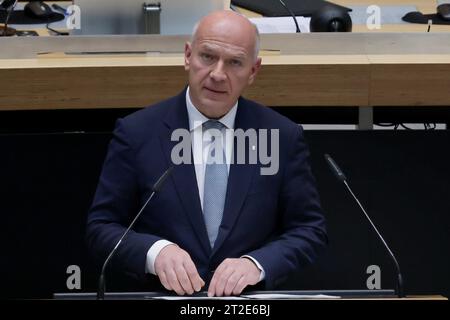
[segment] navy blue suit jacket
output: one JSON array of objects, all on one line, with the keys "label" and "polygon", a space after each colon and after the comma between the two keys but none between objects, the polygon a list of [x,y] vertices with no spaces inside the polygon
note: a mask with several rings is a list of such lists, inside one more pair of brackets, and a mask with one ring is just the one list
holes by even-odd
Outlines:
[{"label": "navy blue suit jacket", "polygon": [[[231,164],[223,219],[214,248],[210,247],[201,208],[194,166],[190,164],[177,165],[159,193],[151,201],[124,242],[120,246],[113,261],[113,265],[132,277],[143,281],[154,276],[145,273],[146,252],[157,240],[166,239],[177,244],[189,253],[202,278],[208,282],[214,270],[224,259],[250,255],[262,265],[266,274],[265,283],[267,290],[276,287],[292,272],[312,262],[327,242],[324,221],[314,180],[308,162],[309,152],[303,136],[301,127],[270,109],[240,97],[235,122],[235,129],[279,129],[279,171],[273,175],[260,175],[260,164]],[[87,235],[88,246],[93,255],[103,262],[150,193],[152,186],[158,178],[171,164],[171,149],[177,142],[171,140],[171,133],[178,128],[189,128],[185,98],[186,90],[179,95],[118,120],[102,171],[93,203],[88,216]]]}]

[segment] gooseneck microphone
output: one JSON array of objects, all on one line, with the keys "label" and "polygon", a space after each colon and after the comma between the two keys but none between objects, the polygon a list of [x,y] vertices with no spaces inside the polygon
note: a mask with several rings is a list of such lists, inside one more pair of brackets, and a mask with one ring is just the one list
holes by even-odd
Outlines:
[{"label": "gooseneck microphone", "polygon": [[339,180],[344,183],[346,187],[354,199],[357,203],[367,219],[374,230],[383,243],[395,265],[397,274],[397,294],[399,298],[405,297],[403,287],[403,279],[401,274],[399,265],[393,253],[380,233],[372,221],[364,208],[358,199],[355,195],[350,187],[347,182],[347,178],[339,167],[329,154],[324,154],[325,158],[331,169],[337,178]]},{"label": "gooseneck microphone", "polygon": [[150,201],[157,192],[159,192],[163,184],[167,178],[171,173],[173,169],[172,166],[167,169],[152,187],[152,191],[150,195],[129,226],[125,231],[113,249],[108,256],[103,265],[100,276],[98,286],[97,296],[97,300],[103,300],[105,293],[105,273],[106,267],[123,240],[128,233],[134,225],[137,220]]},{"label": "gooseneck microphone", "polygon": [[296,29],[296,33],[301,33],[301,31],[298,24],[297,20],[294,13],[293,12],[284,2],[283,0],[279,0],[279,1],[281,4],[289,13],[293,18],[295,23]]},{"label": "gooseneck microphone", "polygon": [[16,31],[15,29],[11,28],[8,27],[8,23],[12,12],[13,12],[18,1],[19,0],[3,0],[5,1],[0,1],[0,9],[4,9],[5,10],[7,14],[4,22],[4,26],[0,28],[0,32],[1,32],[0,36],[6,36],[11,35],[9,36],[15,35]]}]

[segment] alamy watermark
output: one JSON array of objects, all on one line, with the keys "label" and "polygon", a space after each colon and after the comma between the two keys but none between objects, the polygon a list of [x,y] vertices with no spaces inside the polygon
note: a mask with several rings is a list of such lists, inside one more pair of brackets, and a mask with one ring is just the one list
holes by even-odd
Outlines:
[{"label": "alamy watermark", "polygon": [[[192,146],[196,145],[203,149],[205,143],[210,145],[209,150],[208,164],[214,163],[219,164],[227,163],[232,164],[261,164],[260,175],[274,175],[278,173],[279,167],[279,129],[248,129],[244,131],[243,129],[225,129],[225,135],[219,129],[209,129],[208,131],[211,137],[209,141],[205,142],[202,131],[195,131],[192,133],[186,129],[177,129],[172,132],[171,141],[178,141],[171,151],[171,157],[172,163],[176,165],[183,164],[192,164]],[[232,155],[228,161],[224,158],[224,142],[226,146],[226,141],[231,142]],[[203,164],[203,157],[198,161],[194,160],[194,164]],[[215,151],[220,150],[220,152]]]},{"label": "alamy watermark", "polygon": [[81,29],[81,8],[77,5],[70,5],[66,10],[66,15],[69,15],[66,19],[66,23],[67,29],[72,30],[77,29]]},{"label": "alamy watermark", "polygon": [[377,290],[381,289],[381,270],[379,266],[377,265],[371,265],[367,267],[366,272],[366,273],[371,275],[366,279],[366,285],[368,289],[373,290],[377,289]]},{"label": "alamy watermark", "polygon": [[81,270],[79,266],[77,265],[71,265],[67,267],[66,272],[66,273],[70,275],[67,277],[66,284],[67,289],[72,290],[76,289],[79,290],[81,289]]},{"label": "alamy watermark", "polygon": [[[67,29],[72,30],[77,29],[77,30],[81,29],[81,8],[77,5],[73,4],[68,6],[66,10],[66,23]],[[366,25],[369,30],[381,29],[381,8],[377,5],[371,5],[366,8],[366,12],[367,16]]]},{"label": "alamy watermark", "polygon": [[375,5],[371,5],[367,7],[366,12],[368,16],[366,21],[366,25],[369,30],[380,29],[381,29],[381,9],[379,6]]}]

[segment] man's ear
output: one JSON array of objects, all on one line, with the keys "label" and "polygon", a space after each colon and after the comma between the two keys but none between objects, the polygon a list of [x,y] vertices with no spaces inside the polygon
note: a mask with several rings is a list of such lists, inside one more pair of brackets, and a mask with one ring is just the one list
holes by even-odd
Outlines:
[{"label": "man's ear", "polygon": [[251,85],[254,81],[256,77],[256,76],[259,71],[261,67],[261,64],[262,60],[259,56],[256,61],[253,65],[251,71],[251,73],[248,80],[248,85]]},{"label": "man's ear", "polygon": [[190,42],[186,42],[185,46],[184,59],[184,67],[186,71],[189,71],[190,67],[190,59],[192,55],[192,46]]}]

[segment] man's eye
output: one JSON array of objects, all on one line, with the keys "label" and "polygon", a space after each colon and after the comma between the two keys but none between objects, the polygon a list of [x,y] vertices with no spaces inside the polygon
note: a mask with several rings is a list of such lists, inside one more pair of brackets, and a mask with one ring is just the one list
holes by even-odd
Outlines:
[{"label": "man's eye", "polygon": [[204,61],[209,62],[213,61],[214,57],[211,54],[203,53],[202,52],[201,56]]},{"label": "man's eye", "polygon": [[242,64],[243,63],[239,60],[233,59],[234,60],[230,60],[229,64],[232,66],[241,66]]}]

